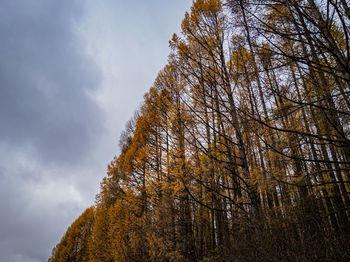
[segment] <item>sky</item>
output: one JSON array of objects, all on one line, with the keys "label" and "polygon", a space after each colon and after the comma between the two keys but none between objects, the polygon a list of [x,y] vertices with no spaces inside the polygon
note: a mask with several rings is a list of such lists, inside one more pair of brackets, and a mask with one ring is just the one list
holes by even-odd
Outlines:
[{"label": "sky", "polygon": [[47,261],[53,248],[60,240],[69,225],[88,207],[94,204],[95,195],[99,192],[99,184],[106,173],[107,165],[119,151],[118,146],[119,137],[126,123],[143,100],[143,96],[151,86],[158,73],[166,63],[170,51],[168,42],[174,32],[179,33],[184,13],[190,9],[191,0],[44,0],[0,0],[0,227],[0,262],[28,262]]}]

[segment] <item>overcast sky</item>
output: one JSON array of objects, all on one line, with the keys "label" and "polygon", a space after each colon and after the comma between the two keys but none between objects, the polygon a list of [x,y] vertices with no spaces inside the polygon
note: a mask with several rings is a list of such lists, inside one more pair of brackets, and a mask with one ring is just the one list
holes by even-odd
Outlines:
[{"label": "overcast sky", "polygon": [[169,52],[168,41],[174,32],[179,32],[182,18],[191,5],[192,0],[31,0],[0,0],[0,262],[20,262],[47,261],[52,249],[60,240],[68,226],[88,207],[94,203],[94,198],[99,189],[99,183],[105,175],[106,166],[118,152],[119,136],[127,121],[143,100],[143,96],[152,84],[158,72],[166,63]]}]

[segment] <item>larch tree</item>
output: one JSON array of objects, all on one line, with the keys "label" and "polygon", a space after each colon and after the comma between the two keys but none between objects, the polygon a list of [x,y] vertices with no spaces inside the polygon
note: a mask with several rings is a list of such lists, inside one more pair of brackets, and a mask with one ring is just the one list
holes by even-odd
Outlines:
[{"label": "larch tree", "polygon": [[350,259],[350,102],[349,98],[350,88],[350,11],[348,1],[324,0],[287,1],[283,0],[248,1],[244,0],[195,0],[190,11],[184,15],[180,35],[174,35],[170,41],[171,52],[167,64],[159,73],[153,85],[145,95],[143,104],[128,123],[120,138],[120,154],[114,158],[108,166],[107,176],[102,182],[95,206],[84,213],[70,228],[54,250],[50,261],[99,261],[334,261],[346,261]]}]

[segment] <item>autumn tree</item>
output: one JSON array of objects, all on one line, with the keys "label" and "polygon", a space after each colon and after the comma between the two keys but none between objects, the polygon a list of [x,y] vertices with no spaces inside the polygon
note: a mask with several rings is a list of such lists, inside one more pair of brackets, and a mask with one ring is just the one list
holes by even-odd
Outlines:
[{"label": "autumn tree", "polygon": [[94,225],[95,211],[95,207],[91,207],[86,209],[78,219],[74,221],[72,225],[68,228],[64,236],[61,240],[59,244],[53,249],[51,258],[48,260],[51,262],[80,261],[90,261],[89,258],[90,252],[89,247],[89,243],[91,239],[91,232]]},{"label": "autumn tree", "polygon": [[[350,45],[349,40],[350,10],[346,1],[324,0],[287,1],[283,0],[250,1],[242,0],[196,0],[182,21],[181,34],[173,36],[170,42],[171,51],[166,65],[159,73],[153,85],[145,95],[143,103],[128,123],[120,138],[120,153],[110,163],[94,208],[71,226],[59,245],[54,249],[51,261],[70,261],[82,253],[81,260],[93,261],[349,261],[350,219],[350,146],[349,139],[350,103],[348,98],[350,90]],[[89,234],[72,230],[79,225],[89,225]],[[79,245],[73,239],[85,239]],[[76,253],[77,245],[85,248]]]}]

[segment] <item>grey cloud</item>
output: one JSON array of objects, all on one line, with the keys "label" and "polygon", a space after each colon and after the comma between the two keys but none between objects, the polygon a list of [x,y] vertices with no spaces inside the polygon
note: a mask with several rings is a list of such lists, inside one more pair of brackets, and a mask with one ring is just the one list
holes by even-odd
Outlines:
[{"label": "grey cloud", "polygon": [[74,27],[83,14],[82,2],[70,0],[10,0],[1,2],[0,13],[0,262],[45,261],[49,257],[50,251],[59,240],[66,228],[83,209],[79,196],[81,188],[77,189],[72,184],[70,177],[76,175],[71,171],[79,169],[80,175],[84,172],[83,168],[78,168],[86,163],[100,136],[105,132],[102,126],[103,113],[89,94],[97,89],[101,80],[100,71],[93,61],[87,56],[80,40],[75,33]]},{"label": "grey cloud", "polygon": [[[0,202],[0,210],[5,211],[0,213],[0,262],[9,262],[46,261],[50,253],[50,249],[54,246],[53,239],[59,240],[57,236],[61,236],[65,229],[65,225],[69,224],[72,216],[77,215],[77,210],[82,208],[72,201],[66,199],[51,203],[50,200],[40,199],[31,192],[37,187],[32,183],[25,180],[22,181],[12,176],[2,175],[0,178],[0,198],[6,200]],[[31,172],[27,172],[26,175],[31,176]],[[60,189],[64,192],[64,187]]]},{"label": "grey cloud", "polygon": [[33,1],[24,1],[13,0],[2,2],[2,7],[0,13],[0,121],[0,139],[8,142],[15,146],[23,143],[31,145],[34,151],[49,161],[77,162],[82,153],[88,150],[90,144],[96,134],[101,131],[100,114],[99,109],[87,94],[99,84],[100,76],[96,67],[84,54],[83,50],[78,46],[77,41],[72,31],[72,25],[81,12],[80,7],[73,1],[45,1],[41,0]]}]

